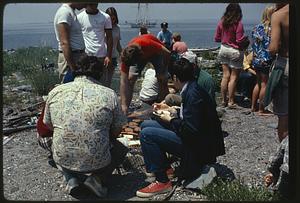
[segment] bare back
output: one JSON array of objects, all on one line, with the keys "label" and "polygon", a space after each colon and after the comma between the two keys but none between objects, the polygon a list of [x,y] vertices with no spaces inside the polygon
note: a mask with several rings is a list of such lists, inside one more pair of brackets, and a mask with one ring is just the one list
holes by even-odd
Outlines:
[{"label": "bare back", "polygon": [[289,55],[289,5],[286,5],[274,13],[273,12],[271,23],[272,28],[271,35],[271,42],[269,48],[270,51],[274,56],[277,52],[280,56],[284,57],[288,57]]}]

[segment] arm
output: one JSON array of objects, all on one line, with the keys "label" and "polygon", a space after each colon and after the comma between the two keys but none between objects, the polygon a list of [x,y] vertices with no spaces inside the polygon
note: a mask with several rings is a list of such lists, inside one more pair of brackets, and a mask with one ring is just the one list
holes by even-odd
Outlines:
[{"label": "arm", "polygon": [[217,26],[217,27],[214,38],[215,40],[215,42],[221,42],[221,38],[222,34],[220,25],[220,21]]},{"label": "arm", "polygon": [[120,84],[120,88],[121,104],[121,108],[124,114],[126,115],[128,111],[128,90],[129,86],[128,73],[126,73],[121,70],[120,73],[121,73]]},{"label": "arm", "polygon": [[238,23],[238,25],[236,31],[236,42],[239,43],[245,38],[243,25],[241,21]]},{"label": "arm", "polygon": [[278,53],[280,45],[281,30],[280,25],[280,21],[275,12],[272,16],[271,21],[271,41],[269,47],[269,51],[272,56],[276,55],[276,53]]},{"label": "arm", "polygon": [[109,66],[111,63],[112,51],[113,43],[112,34],[112,30],[110,29],[105,29],[106,38],[107,48],[107,54],[105,58],[104,63],[105,66]]},{"label": "arm", "polygon": [[120,43],[120,40],[118,40],[117,45],[117,47],[116,47],[119,54],[120,55],[121,55],[122,49],[122,47]]},{"label": "arm", "polygon": [[120,105],[119,101],[118,103],[117,95],[114,93],[115,100],[114,104],[113,113],[113,119],[110,131],[110,136],[112,139],[116,139],[118,137],[122,130],[122,126],[126,124],[127,120],[125,116],[121,110]]},{"label": "arm", "polygon": [[72,58],[72,51],[70,46],[70,42],[69,38],[70,34],[70,28],[68,24],[66,23],[61,23],[57,25],[58,27],[58,31],[61,45],[63,53],[68,65],[70,66],[71,70],[75,70],[76,68],[75,64]]}]

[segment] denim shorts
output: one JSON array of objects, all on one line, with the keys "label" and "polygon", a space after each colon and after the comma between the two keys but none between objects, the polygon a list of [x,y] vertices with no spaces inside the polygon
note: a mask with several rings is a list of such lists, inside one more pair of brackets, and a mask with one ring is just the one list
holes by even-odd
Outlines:
[{"label": "denim shorts", "polygon": [[219,60],[221,64],[227,64],[230,68],[241,69],[243,66],[244,51],[241,51],[232,47],[228,45],[222,44],[218,55],[218,60]]}]

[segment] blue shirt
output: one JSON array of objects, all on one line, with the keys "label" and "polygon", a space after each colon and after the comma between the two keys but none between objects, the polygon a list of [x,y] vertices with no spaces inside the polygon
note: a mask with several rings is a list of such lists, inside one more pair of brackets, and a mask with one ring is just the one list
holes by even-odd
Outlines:
[{"label": "blue shirt", "polygon": [[253,57],[252,65],[255,67],[259,67],[270,66],[272,62],[273,59],[268,50],[268,47],[270,43],[271,39],[270,34],[270,28],[271,30],[270,26],[267,34],[265,31],[265,28],[263,24],[258,24],[253,28],[252,33],[253,45],[252,43]]},{"label": "blue shirt", "polygon": [[172,32],[171,32],[168,30],[164,31],[166,32],[160,31],[157,36],[157,37],[160,41],[164,43],[167,48],[170,48],[172,41]]}]

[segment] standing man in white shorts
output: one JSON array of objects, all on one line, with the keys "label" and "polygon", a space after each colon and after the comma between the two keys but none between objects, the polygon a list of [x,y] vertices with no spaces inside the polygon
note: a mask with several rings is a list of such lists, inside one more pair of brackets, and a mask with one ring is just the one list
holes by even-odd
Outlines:
[{"label": "standing man in white shorts", "polygon": [[108,86],[108,68],[110,68],[112,59],[112,49],[113,45],[112,34],[112,24],[110,16],[104,12],[98,9],[98,3],[90,3],[86,5],[86,9],[78,15],[78,20],[81,26],[82,31],[85,45],[86,47],[85,52],[90,56],[96,56],[100,62],[100,63],[104,64],[104,71],[101,79],[101,83],[106,86]]},{"label": "standing man in white shorts", "polygon": [[76,15],[75,9],[80,10],[85,7],[85,4],[77,3],[67,3],[62,5],[57,11],[54,18],[54,26],[56,38],[58,42],[58,48],[59,52],[58,61],[58,67],[59,77],[62,83],[68,71],[72,71],[76,69],[75,65],[77,60],[84,52],[85,47],[84,40],[82,35],[81,28]]}]

